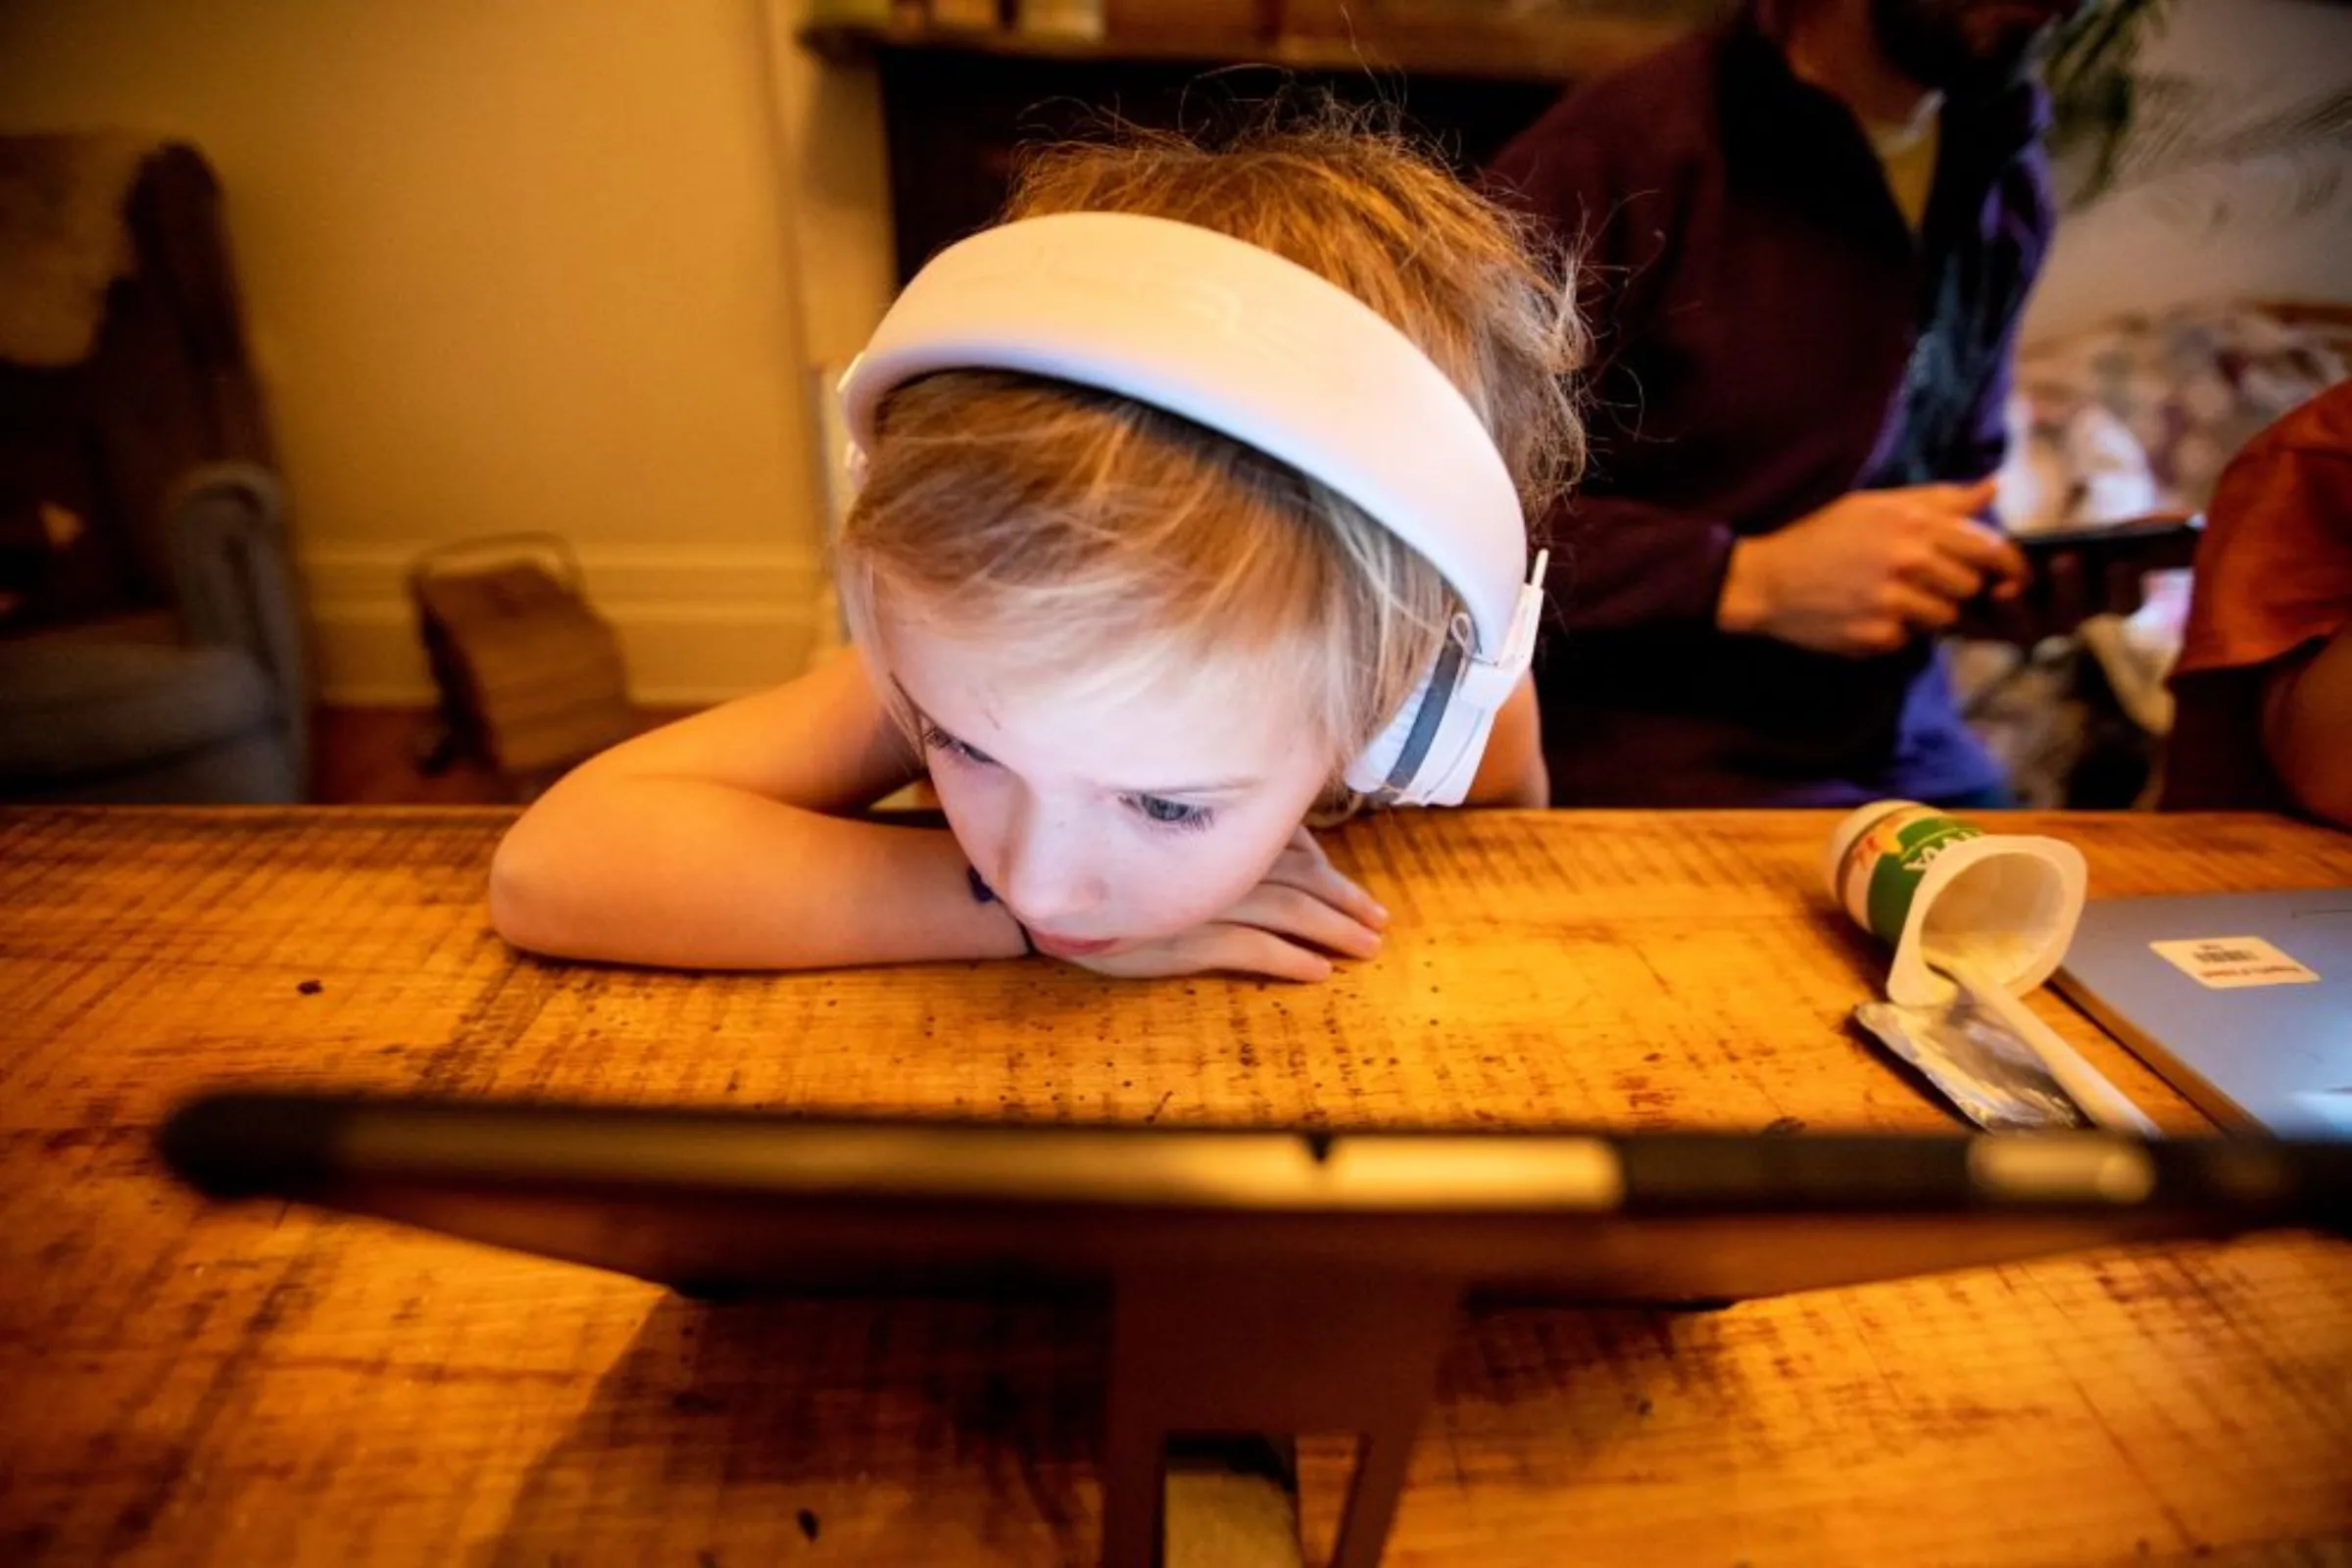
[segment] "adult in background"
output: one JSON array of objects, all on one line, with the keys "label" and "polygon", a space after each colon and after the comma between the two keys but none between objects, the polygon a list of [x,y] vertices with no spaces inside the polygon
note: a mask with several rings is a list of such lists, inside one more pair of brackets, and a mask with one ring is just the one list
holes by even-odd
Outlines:
[{"label": "adult in background", "polygon": [[2055,225],[2045,151],[2046,96],[2028,71],[2037,44],[2081,0],[1785,0],[1762,5],[1570,95],[1497,156],[1489,180],[1580,250],[1597,357],[1587,414],[1592,457],[1584,489],[1550,520],[1565,627],[1539,667],[1544,740],[1555,805],[1835,805],[1892,795],[1968,808],[2007,803],[2001,770],[1961,720],[1935,640],[1979,593],[2015,594],[2027,568],[1988,515],[2019,318]]}]

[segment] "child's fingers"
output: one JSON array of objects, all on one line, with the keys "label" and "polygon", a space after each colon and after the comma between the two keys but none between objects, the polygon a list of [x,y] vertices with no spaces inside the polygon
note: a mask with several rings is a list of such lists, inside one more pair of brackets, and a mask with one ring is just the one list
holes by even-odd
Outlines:
[{"label": "child's fingers", "polygon": [[1329,958],[1263,929],[1248,926],[1223,925],[1207,928],[1210,934],[1201,944],[1202,967],[1262,975],[1304,983],[1315,983],[1329,978],[1335,969]]},{"label": "child's fingers", "polygon": [[1320,901],[1358,922],[1375,930],[1383,928],[1391,921],[1389,911],[1364,889],[1335,868],[1327,865],[1299,875],[1272,878],[1264,885],[1289,887]]},{"label": "child's fingers", "polygon": [[1195,928],[1169,940],[1099,956],[1068,960],[1077,966],[1106,977],[1134,979],[1170,977],[1219,971],[1256,974],[1310,984],[1330,977],[1335,965],[1326,956],[1256,926],[1217,923]]},{"label": "child's fingers", "polygon": [[1376,930],[1315,894],[1290,886],[1263,882],[1230,910],[1218,922],[1252,926],[1308,942],[1331,952],[1366,959],[1377,953],[1382,939]]},{"label": "child's fingers", "polygon": [[1332,865],[1316,847],[1311,857],[1287,850],[1267,876],[1267,883],[1294,888],[1319,899],[1368,926],[1382,928],[1390,921],[1389,911],[1361,886]]}]

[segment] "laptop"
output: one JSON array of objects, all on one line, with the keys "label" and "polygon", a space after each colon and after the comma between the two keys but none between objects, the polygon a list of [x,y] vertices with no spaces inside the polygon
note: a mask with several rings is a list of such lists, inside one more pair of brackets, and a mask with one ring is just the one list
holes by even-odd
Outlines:
[{"label": "laptop", "polygon": [[2056,982],[2063,993],[2226,1127],[2262,1129],[2280,1136],[2352,1138],[2352,888],[2285,892],[2136,898],[2088,904]]}]

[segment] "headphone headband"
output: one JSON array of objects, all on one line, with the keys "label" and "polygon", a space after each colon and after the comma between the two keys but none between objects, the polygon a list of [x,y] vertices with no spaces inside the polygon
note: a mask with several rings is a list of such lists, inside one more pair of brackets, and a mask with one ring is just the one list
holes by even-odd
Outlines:
[{"label": "headphone headband", "polygon": [[[1542,595],[1530,575],[1525,519],[1509,473],[1480,416],[1455,385],[1398,328],[1348,291],[1275,253],[1211,229],[1143,215],[1070,212],[984,229],[940,253],[909,282],[840,384],[843,414],[857,455],[872,447],[880,406],[890,390],[923,375],[956,368],[1002,368],[1102,388],[1186,417],[1275,458],[1344,496],[1434,564],[1463,602],[1473,635],[1446,703],[1489,722],[1531,661]],[[1483,747],[1485,721],[1453,749]],[[1394,753],[1378,765],[1381,789],[1396,763]],[[1426,792],[1390,788],[1396,798],[1426,799]]]}]

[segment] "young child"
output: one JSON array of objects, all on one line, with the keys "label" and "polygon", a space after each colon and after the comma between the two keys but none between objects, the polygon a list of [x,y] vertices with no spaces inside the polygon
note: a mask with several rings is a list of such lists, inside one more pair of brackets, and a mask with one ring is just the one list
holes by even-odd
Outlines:
[{"label": "young child", "polygon": [[[1395,138],[1321,127],[1256,136],[1216,152],[1169,139],[1052,149],[1024,169],[1003,225],[942,253],[906,290],[843,387],[865,476],[836,545],[836,569],[858,657],[636,739],[585,763],[538,800],[498,848],[490,914],[509,942],[554,956],[697,967],[789,968],[1047,954],[1111,976],[1233,970],[1311,982],[1378,950],[1387,911],[1327,860],[1303,824],[1311,813],[1372,801],[1542,805],[1546,795],[1527,659],[1539,598],[1528,582],[1526,528],[1582,458],[1566,384],[1583,343],[1562,279],[1531,257],[1514,222]],[[856,813],[927,772],[950,829],[885,825]]]}]

